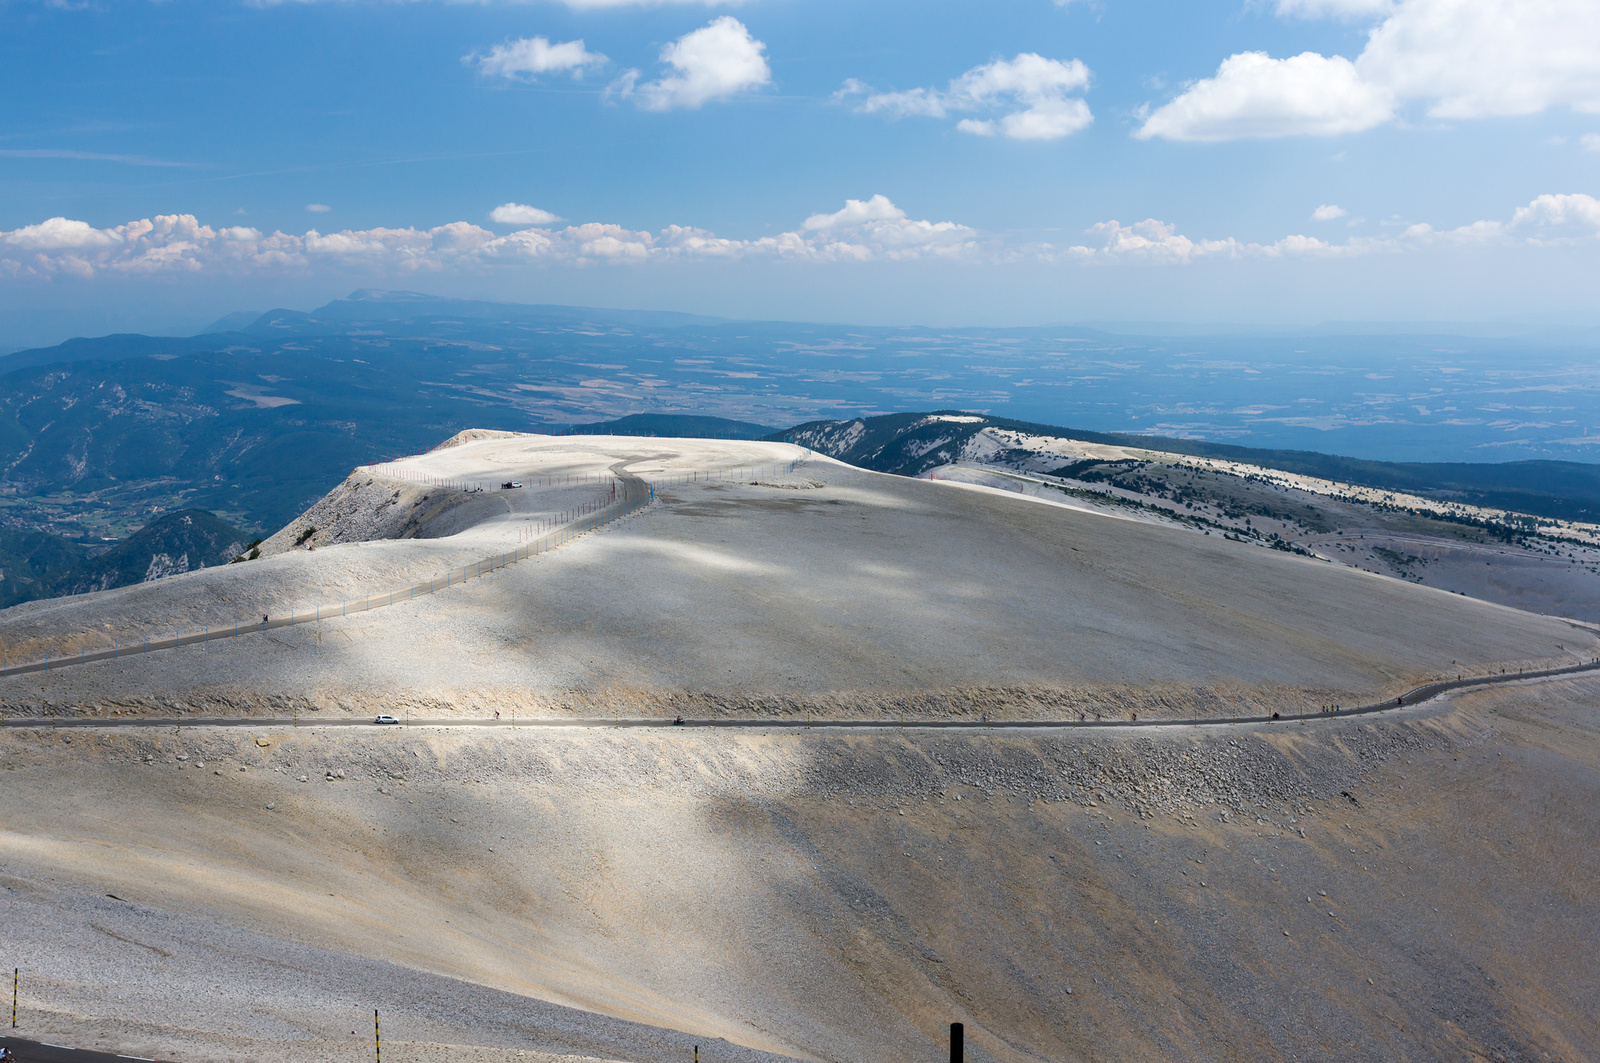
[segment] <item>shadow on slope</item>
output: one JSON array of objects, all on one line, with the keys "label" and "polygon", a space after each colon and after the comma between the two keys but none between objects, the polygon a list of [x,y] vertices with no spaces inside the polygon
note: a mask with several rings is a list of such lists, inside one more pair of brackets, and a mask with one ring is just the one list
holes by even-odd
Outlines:
[{"label": "shadow on slope", "polygon": [[[129,901],[527,995],[811,1058],[916,1063],[941,1057],[945,1022],[967,1021],[974,1060],[1457,1059],[1591,1058],[1600,1048],[1600,981],[1588,950],[1600,928],[1594,808],[1600,807],[1599,683],[1591,680],[1467,695],[1453,711],[1381,721],[1198,735],[961,737],[562,732],[323,734],[155,734],[0,738],[9,777],[0,804],[13,828],[0,842],[12,875],[44,875]],[[250,965],[218,954],[170,969],[165,1005],[208,1038],[234,1037],[236,1018],[204,1014],[203,998],[251,981]],[[137,1006],[107,989],[122,976],[110,963],[79,974],[104,1030],[118,1029]],[[36,969],[68,962],[58,946],[41,941]],[[307,983],[309,1011],[329,990],[321,977]],[[189,934],[204,944],[218,931],[193,922]],[[113,796],[125,814],[110,820],[99,812]],[[283,1033],[252,1033],[262,1050]]]}]

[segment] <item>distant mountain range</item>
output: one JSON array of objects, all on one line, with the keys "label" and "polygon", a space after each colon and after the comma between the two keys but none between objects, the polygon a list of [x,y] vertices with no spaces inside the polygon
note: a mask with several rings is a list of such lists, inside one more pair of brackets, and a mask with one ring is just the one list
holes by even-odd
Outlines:
[{"label": "distant mountain range", "polygon": [[32,600],[110,589],[226,563],[240,555],[248,546],[245,535],[207,511],[185,510],[162,516],[117,545],[98,551],[55,535],[36,531],[0,530],[0,608]]}]

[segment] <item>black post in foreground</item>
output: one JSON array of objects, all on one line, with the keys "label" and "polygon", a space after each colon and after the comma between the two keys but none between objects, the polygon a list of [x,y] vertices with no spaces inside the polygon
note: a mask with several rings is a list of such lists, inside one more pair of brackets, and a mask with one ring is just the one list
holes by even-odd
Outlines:
[{"label": "black post in foreground", "polygon": [[374,1009],[375,1056],[376,1063],[381,1063],[381,1040],[378,1023],[379,1017],[378,1009]]},{"label": "black post in foreground", "polygon": [[950,1026],[950,1063],[963,1063],[964,1055],[964,1024],[959,1022],[952,1022]]}]

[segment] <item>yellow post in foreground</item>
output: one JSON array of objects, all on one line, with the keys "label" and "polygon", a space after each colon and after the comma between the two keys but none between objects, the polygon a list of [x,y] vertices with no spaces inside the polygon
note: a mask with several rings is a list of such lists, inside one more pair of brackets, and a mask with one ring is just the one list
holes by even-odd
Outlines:
[{"label": "yellow post in foreground", "polygon": [[375,1057],[376,1063],[381,1063],[381,1040],[378,1021],[379,1018],[377,1009],[374,1009],[374,1016],[375,1050]]}]

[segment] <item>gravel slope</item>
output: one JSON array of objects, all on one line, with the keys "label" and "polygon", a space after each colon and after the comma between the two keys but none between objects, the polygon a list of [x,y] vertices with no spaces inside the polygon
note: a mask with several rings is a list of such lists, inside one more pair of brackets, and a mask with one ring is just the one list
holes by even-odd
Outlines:
[{"label": "gravel slope", "polygon": [[[554,1009],[541,1001],[808,1059],[937,1059],[945,1022],[967,1021],[975,1059],[1587,1059],[1600,1052],[1600,984],[1589,946],[1600,932],[1600,858],[1592,845],[1600,799],[1600,680],[1484,691],[1380,721],[1113,735],[742,735],[732,732],[295,732],[162,734],[9,732],[0,737],[1,948],[25,967],[23,1030],[53,1041],[76,1037],[143,1055],[174,1050],[181,1059],[356,1058],[366,1032],[351,1019],[375,1002],[394,1012],[392,1037],[420,1045],[475,1044],[496,1060],[516,1050],[656,1060],[682,1039]],[[706,1059],[755,1058],[719,1048]]]},{"label": "gravel slope", "polygon": [[[363,1058],[371,1006],[392,1015],[390,1060],[682,1059],[696,1042],[714,1059],[939,1059],[946,1022],[967,1021],[973,1060],[1578,1059],[1600,1057],[1600,985],[1591,950],[1599,935],[1600,679],[1480,690],[1382,718],[1224,729],[1049,733],[545,729],[0,730],[0,961],[25,968],[22,1033],[148,1055],[218,1060]],[[13,713],[352,713],[727,714],[1212,714],[1381,696],[1438,674],[1594,655],[1592,633],[1563,622],[1199,534],[811,460],[790,474],[668,484],[675,473],[799,456],[780,444],[511,437],[471,440],[416,461],[439,476],[602,477],[623,466],[661,481],[656,505],[569,546],[435,596],[367,614],[143,657],[0,680],[0,709]],[[197,617],[233,619],[408,579],[514,543],[521,527],[595,490],[565,483],[484,497],[479,521],[450,536],[349,542],[0,614],[0,649],[14,654]]]},{"label": "gravel slope", "polygon": [[66,654],[138,638],[312,607],[396,586],[515,545],[528,526],[603,490],[599,484],[532,485],[543,476],[605,478],[621,468],[661,481],[655,505],[564,547],[450,591],[371,613],[164,653],[0,681],[0,702],[8,713],[42,712],[46,704],[87,712],[357,712],[687,715],[840,713],[858,715],[1223,714],[1374,700],[1457,670],[1515,667],[1596,655],[1594,632],[1567,623],[1183,529],[1132,522],[1013,496],[865,472],[820,458],[762,481],[665,483],[682,472],[803,457],[788,445],[636,439],[519,437],[473,441],[413,460],[428,475],[525,479],[530,488],[479,496],[477,524],[445,538],[380,539],[302,550],[101,594],[0,611],[0,646],[9,659]]}]

